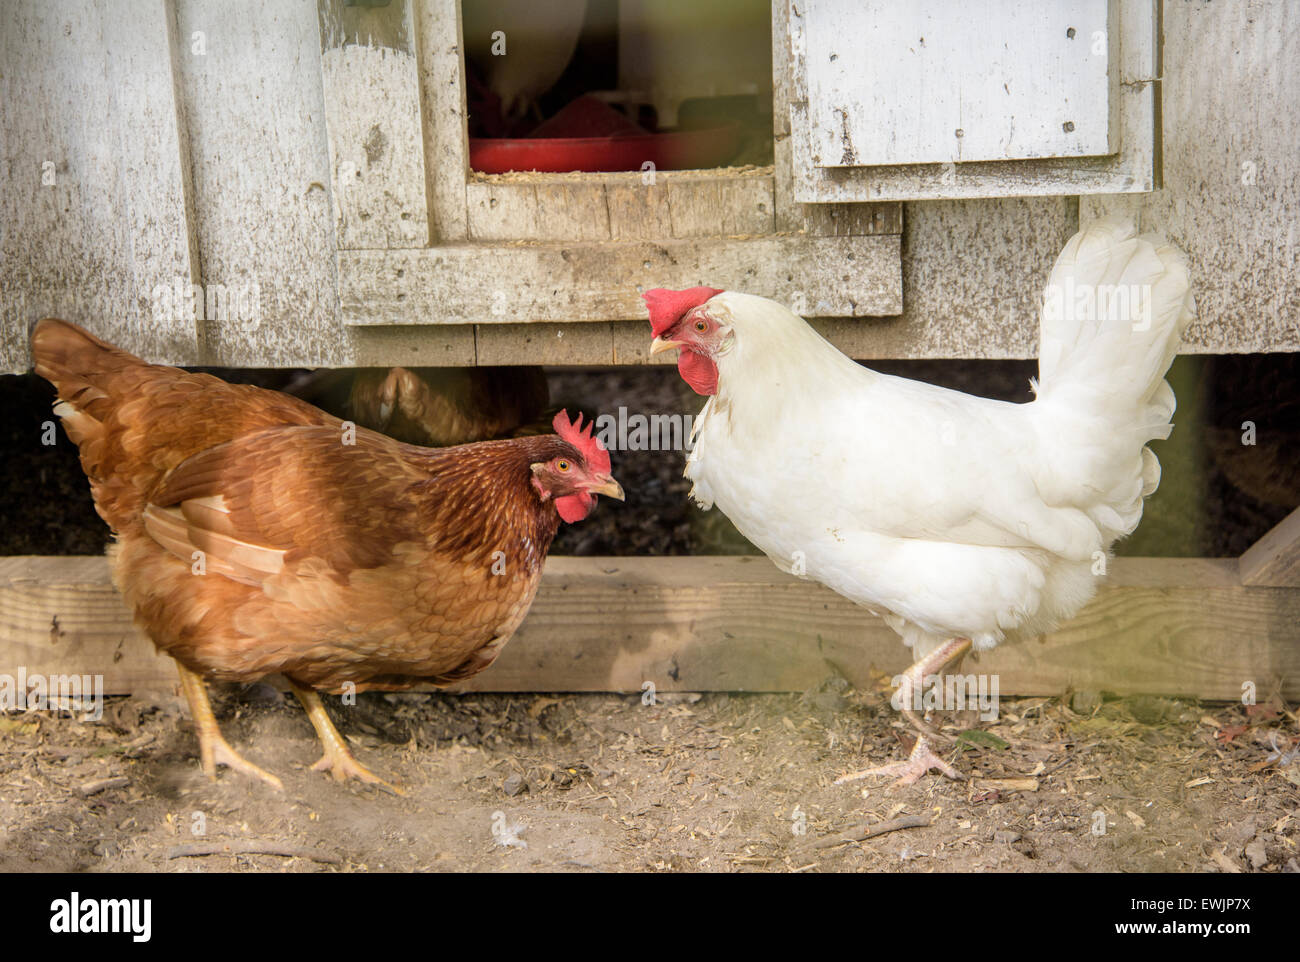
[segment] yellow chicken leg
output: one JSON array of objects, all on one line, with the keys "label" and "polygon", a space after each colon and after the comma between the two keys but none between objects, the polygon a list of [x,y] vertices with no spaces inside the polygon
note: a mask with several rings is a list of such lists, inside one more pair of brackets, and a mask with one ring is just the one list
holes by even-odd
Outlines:
[{"label": "yellow chicken leg", "polygon": [[312,766],[312,771],[329,771],[337,781],[342,782],[349,778],[356,778],[364,783],[375,785],[398,795],[405,795],[402,790],[370,772],[355,759],[343,738],[329,718],[323,703],[315,689],[301,687],[290,680],[290,685],[303,706],[316,731],[324,749],[324,756]]},{"label": "yellow chicken leg", "polygon": [[204,680],[198,675],[177,661],[177,667],[183,690],[189,704],[200,748],[200,757],[203,770],[208,777],[216,780],[216,765],[223,765],[244,775],[262,780],[278,791],[283,791],[283,785],[280,779],[244,759],[230,747],[222,735],[212,710]]},{"label": "yellow chicken leg", "polygon": [[972,647],[971,639],[957,638],[947,642],[909,667],[900,680],[898,692],[901,713],[918,732],[918,738],[907,760],[888,764],[845,775],[835,780],[837,785],[875,775],[898,776],[895,787],[911,785],[932,770],[937,770],[949,778],[958,780],[964,777],[946,762],[937,756],[931,747],[931,739],[942,738],[914,708],[914,693],[924,686],[925,677],[938,675],[949,665],[959,665]]}]

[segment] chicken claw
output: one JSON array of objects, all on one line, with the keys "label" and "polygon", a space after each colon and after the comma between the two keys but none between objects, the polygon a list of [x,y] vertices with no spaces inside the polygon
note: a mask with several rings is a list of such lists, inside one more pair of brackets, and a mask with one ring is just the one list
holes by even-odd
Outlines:
[{"label": "chicken claw", "polygon": [[964,780],[965,776],[935,754],[930,746],[927,736],[920,734],[907,760],[888,764],[845,775],[835,780],[834,784],[838,785],[876,775],[891,776],[899,776],[892,787],[903,787],[913,784],[932,770],[937,770],[949,778],[955,780]]},{"label": "chicken claw", "polygon": [[300,687],[290,679],[290,685],[306,711],[316,731],[324,749],[324,754],[312,767],[312,771],[329,771],[336,781],[342,782],[354,777],[365,784],[370,784],[396,795],[405,795],[404,791],[370,772],[355,759],[343,738],[329,718],[319,694],[313,689]]},{"label": "chicken claw", "polygon": [[897,700],[901,713],[917,732],[918,738],[907,760],[880,766],[843,776],[835,781],[836,785],[874,775],[899,776],[893,787],[912,785],[930,771],[937,770],[949,778],[959,780],[965,778],[931,749],[931,739],[943,739],[942,735],[925,722],[923,715],[916,710],[914,697],[917,689],[922,688],[927,677],[939,675],[946,667],[954,664],[959,671],[962,660],[973,646],[969,638],[956,638],[947,642],[909,667],[901,676],[897,691]]},{"label": "chicken claw", "polygon": [[242,758],[226,741],[221,733],[211,707],[205,683],[199,675],[177,662],[177,667],[183,690],[189,703],[200,748],[200,759],[203,770],[210,779],[216,780],[216,765],[223,765],[246,776],[259,779],[278,791],[285,790],[280,779]]}]

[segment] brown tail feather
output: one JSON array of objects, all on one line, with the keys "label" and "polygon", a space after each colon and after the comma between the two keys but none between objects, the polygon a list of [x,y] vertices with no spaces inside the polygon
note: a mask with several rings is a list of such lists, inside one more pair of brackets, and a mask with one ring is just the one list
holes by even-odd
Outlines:
[{"label": "brown tail feather", "polygon": [[101,406],[111,398],[114,377],[123,371],[145,365],[142,360],[96,337],[77,325],[48,317],[34,326],[31,341],[35,372],[55,385],[60,400],[93,417],[102,417]]}]

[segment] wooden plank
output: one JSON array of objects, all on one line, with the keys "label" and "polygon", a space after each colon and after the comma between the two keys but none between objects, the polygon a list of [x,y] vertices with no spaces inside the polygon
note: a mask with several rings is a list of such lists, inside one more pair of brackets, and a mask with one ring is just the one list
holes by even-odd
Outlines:
[{"label": "wooden plank", "polygon": [[[194,195],[194,221],[204,285],[222,285],[228,292],[253,293],[253,312],[242,317],[233,312],[206,322],[204,364],[246,367],[354,364],[338,314],[334,257],[336,242],[328,147],[322,129],[319,22],[315,6],[296,0],[264,0],[248,5],[178,4],[180,87],[189,139]],[[154,361],[168,361],[166,356],[123,344]]]},{"label": "wooden plank", "polygon": [[610,225],[604,185],[596,183],[541,183],[473,182],[465,185],[470,239],[478,241],[548,240],[553,241],[593,241],[610,239]]},{"label": "wooden plank", "polygon": [[770,25],[772,50],[773,104],[773,122],[774,136],[777,142],[788,139],[791,132],[789,106],[795,99],[793,50],[790,44],[790,21],[789,0],[773,0],[771,7],[771,18]]},{"label": "wooden plank", "polygon": [[[134,342],[144,341],[162,356],[192,356],[198,346],[199,325],[194,312],[173,304],[171,310],[159,310],[154,295],[161,287],[200,280],[195,231],[189,144],[178,96],[178,63],[180,56],[174,6],[157,0],[139,0],[123,7],[106,8],[104,20],[109,69],[106,83],[113,92],[118,131],[116,165],[126,203],[124,212],[131,241],[130,262],[138,299],[125,313],[135,315]],[[150,304],[146,316],[136,314],[142,303]]]},{"label": "wooden plank", "polygon": [[1300,104],[1300,70],[1277,70],[1277,64],[1294,60],[1295,38],[1300,35],[1300,5],[1281,3],[1257,5],[1164,3],[1161,27],[1164,40],[1161,105],[1164,135],[1161,145],[1162,189],[1150,194],[1080,198],[1080,222],[1111,216],[1127,217],[1165,236],[1188,255],[1197,316],[1184,335],[1182,352],[1218,353],[1300,352],[1300,285],[1296,282],[1300,257],[1300,110],[1277,110],[1277,104]]},{"label": "wooden plank", "polygon": [[415,21],[428,184],[428,197],[434,241],[443,243],[466,240],[468,234],[466,203],[466,182],[469,175],[466,87],[461,41],[460,3],[455,0],[428,0],[416,4]]},{"label": "wooden plank", "polygon": [[441,367],[473,366],[477,363],[476,354],[475,329],[470,325],[440,325],[442,326],[356,327],[345,330],[350,334],[352,359],[350,366],[363,367],[408,366]]},{"label": "wooden plank", "polygon": [[410,0],[396,0],[384,7],[348,6],[345,0],[319,0],[322,80],[331,163],[336,229],[339,249],[360,249],[422,247],[430,241],[419,80]]},{"label": "wooden plank", "polygon": [[648,322],[644,320],[628,322],[614,322],[610,325],[612,330],[613,354],[611,363],[621,365],[629,364],[646,365],[664,365],[677,366],[678,360],[676,352],[662,352],[652,356],[649,351],[652,338]]},{"label": "wooden plank", "polygon": [[903,207],[901,202],[870,204],[803,204],[794,199],[790,118],[790,105],[793,88],[793,64],[789,45],[787,4],[778,0],[772,4],[772,28],[774,103],[774,187],[775,229],[781,232],[800,231],[819,236],[849,236],[867,234],[901,234],[903,230]]},{"label": "wooden plank", "polygon": [[853,236],[877,234],[901,234],[903,230],[903,205],[897,201],[873,204],[816,204],[800,205],[804,212],[802,228],[805,232],[821,236]]},{"label": "wooden plank", "polygon": [[[823,587],[782,574],[765,559],[748,557],[612,558],[548,558],[540,592],[526,621],[495,665],[461,690],[498,691],[639,691],[646,680],[661,690],[805,690],[838,670],[860,687],[871,684],[873,670],[895,673],[907,665],[909,652],[883,623]],[[1278,683],[1284,698],[1300,698],[1300,591],[1242,586],[1234,562],[1208,559],[1116,559],[1097,597],[1080,615],[1049,636],[985,653],[968,671],[997,675],[1003,695],[1058,694],[1070,687],[1236,701],[1247,681],[1263,692]],[[102,673],[105,692],[120,693],[174,683],[174,671],[137,632],[110,583],[104,558],[0,558],[0,673]]]},{"label": "wooden plank", "polygon": [[775,230],[774,202],[773,197],[774,185],[772,177],[756,178],[714,178],[689,182],[675,181],[668,183],[668,200],[673,238],[769,234]]},{"label": "wooden plank", "polygon": [[70,673],[104,675],[106,693],[122,693],[162,687],[175,682],[175,669],[170,659],[160,655],[134,625],[129,611],[112,585],[106,558],[95,556],[54,557],[0,557],[0,673],[14,677],[23,666],[31,673],[50,675]]},{"label": "wooden plank", "polygon": [[158,291],[191,293],[197,275],[188,205],[187,157],[173,70],[177,52],[171,5],[158,0],[129,0],[120,4],[24,1],[5,6],[0,49],[0,169],[6,174],[0,195],[0,262],[3,266],[3,295],[0,299],[0,371],[20,371],[29,367],[27,325],[44,315],[95,321],[106,338],[173,363],[197,363],[200,359],[194,315],[153,296]]},{"label": "wooden plank", "polygon": [[803,4],[783,3],[788,15],[787,56],[791,64],[790,116],[794,199],[806,202],[861,202],[879,200],[915,200],[1147,192],[1159,187],[1158,152],[1159,148],[1158,79],[1156,60],[1155,0],[1117,0],[1121,37],[1119,56],[1119,86],[1116,98],[1119,152],[1098,157],[1052,158],[1026,160],[825,168],[816,163],[812,144],[807,67],[807,24]]},{"label": "wooden plank", "polygon": [[672,237],[672,221],[669,205],[669,182],[656,179],[656,183],[651,185],[638,182],[610,184],[605,188],[609,213],[610,235],[613,240],[651,240]]},{"label": "wooden plank", "polygon": [[479,325],[475,327],[476,363],[482,366],[532,364],[564,365],[613,363],[612,331],[609,323],[564,324],[531,322],[531,323]]},{"label": "wooden plank", "polygon": [[902,310],[899,236],[838,238],[777,235],[744,239],[720,238],[629,243],[462,245],[407,251],[340,251],[338,255],[341,306],[346,324],[488,324],[527,321],[604,321],[637,318],[645,315],[639,292],[654,287],[683,288],[706,283],[794,303],[800,297],[818,315],[854,317],[897,314]]},{"label": "wooden plank", "polygon": [[1240,557],[1239,564],[1241,579],[1244,584],[1259,586],[1286,587],[1300,587],[1300,509],[1296,509],[1263,536]]},{"label": "wooden plank", "polygon": [[[470,239],[477,241],[518,241],[647,240],[768,234],[774,232],[774,178],[767,168],[755,170],[721,171],[705,176],[680,176],[681,172],[654,175],[653,183],[646,183],[639,173],[615,174],[577,179],[565,175],[519,174],[479,177],[466,185]],[[876,233],[885,231],[863,230],[852,233]]]}]

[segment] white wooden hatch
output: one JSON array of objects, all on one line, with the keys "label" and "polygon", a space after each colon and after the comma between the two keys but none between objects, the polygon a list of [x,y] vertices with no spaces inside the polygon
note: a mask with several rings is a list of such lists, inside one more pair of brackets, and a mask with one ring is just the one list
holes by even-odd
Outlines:
[{"label": "white wooden hatch", "polygon": [[1154,0],[931,0],[902,4],[886,0],[801,0],[788,4],[792,72],[791,117],[795,198],[802,202],[818,202],[1150,191],[1157,185],[1158,19]]},{"label": "white wooden hatch", "polygon": [[937,0],[907,7],[885,0],[848,4],[827,0],[809,0],[804,11],[809,134],[814,165],[825,168],[1105,155],[1113,152],[1111,50],[1113,41],[1107,0],[1058,0],[1052,3],[1027,3],[1022,0]]}]

